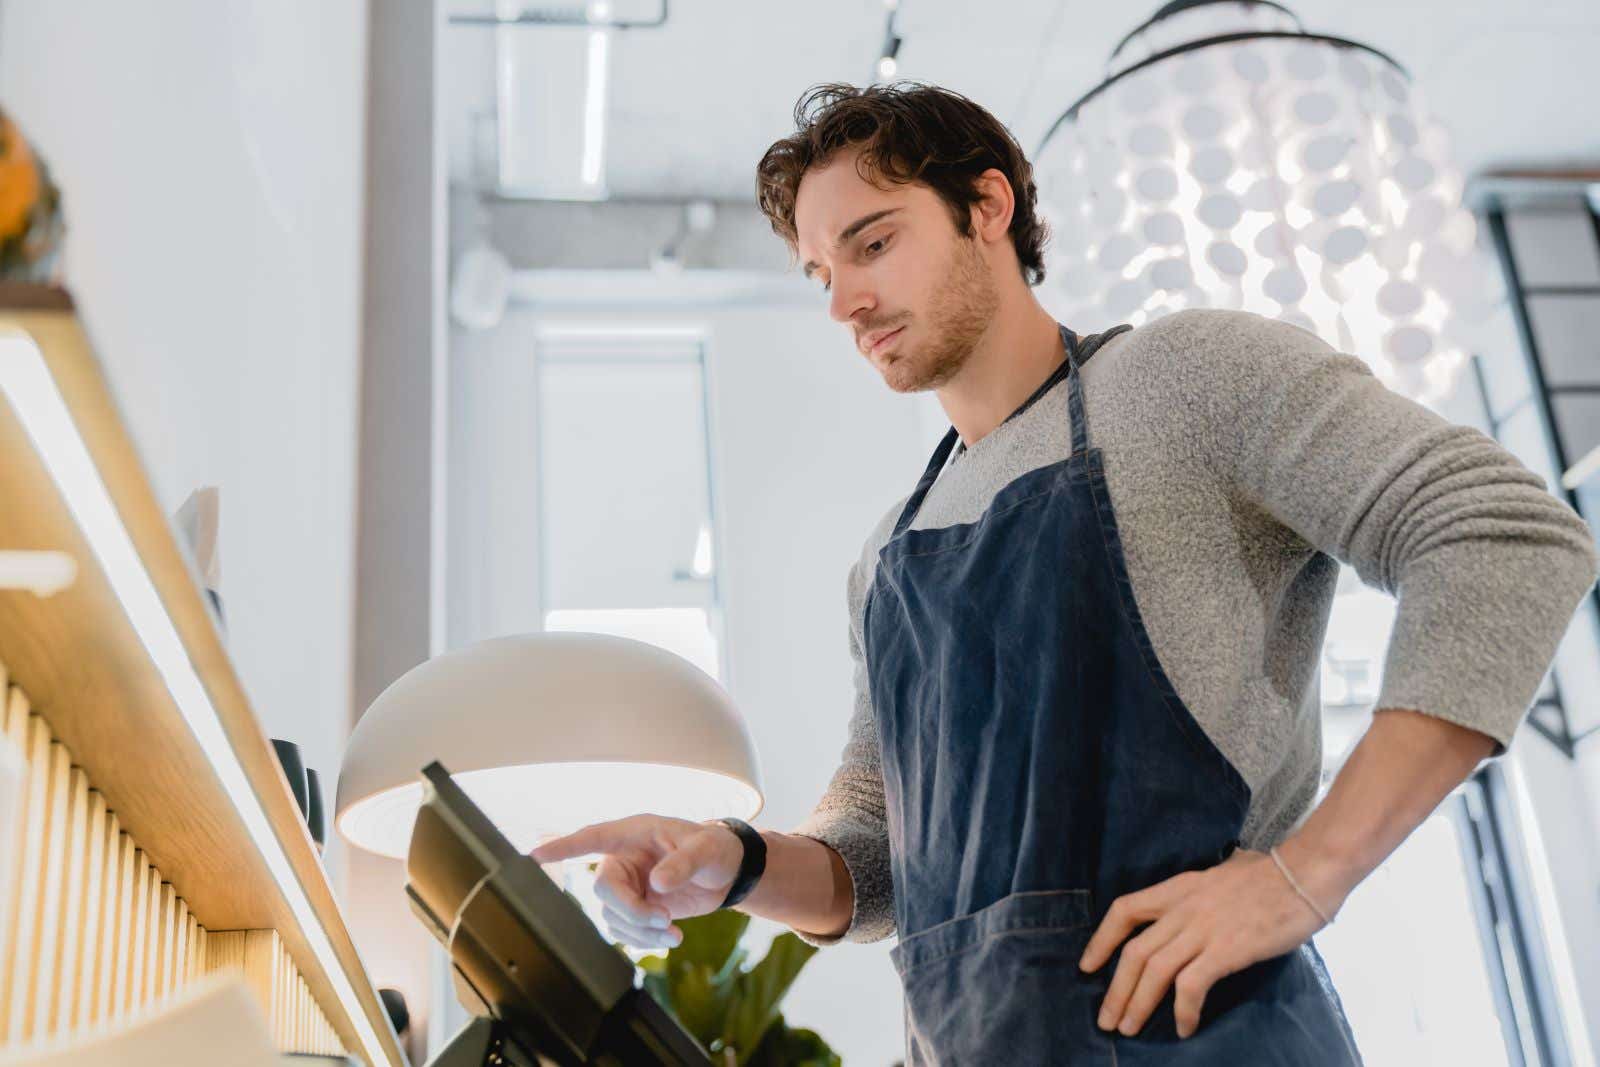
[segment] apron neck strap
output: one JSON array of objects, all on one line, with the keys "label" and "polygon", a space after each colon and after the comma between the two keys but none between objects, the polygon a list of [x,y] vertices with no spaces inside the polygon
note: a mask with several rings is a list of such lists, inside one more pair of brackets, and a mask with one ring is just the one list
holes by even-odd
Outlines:
[{"label": "apron neck strap", "polygon": [[[1064,363],[1036,393],[1034,399],[1059,382],[1062,370],[1066,371],[1073,454],[1081,454],[1088,449],[1088,422],[1083,403],[1079,368],[1110,338],[1131,329],[1131,325],[1124,324],[1102,333],[1081,339],[1065,325],[1058,326],[1068,356]],[[914,519],[930,489],[944,468],[958,440],[958,431],[952,426],[936,448],[922,476],[900,515],[891,537],[900,535]]]},{"label": "apron neck strap", "polygon": [[952,425],[934,452],[925,471],[907,502],[897,522],[891,537],[899,536],[909,525],[917,513],[926,495],[943,469],[958,439],[958,431]]}]

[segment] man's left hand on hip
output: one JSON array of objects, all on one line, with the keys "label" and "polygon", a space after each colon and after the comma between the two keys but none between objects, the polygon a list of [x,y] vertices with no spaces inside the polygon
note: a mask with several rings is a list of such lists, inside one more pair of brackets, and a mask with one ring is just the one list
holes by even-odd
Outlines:
[{"label": "man's left hand on hip", "polygon": [[[1196,1031],[1206,994],[1218,980],[1253,964],[1294,950],[1325,924],[1312,908],[1297,894],[1267,854],[1241,849],[1213,869],[1183,873],[1142,891],[1115,900],[1091,939],[1079,965],[1088,973],[1101,969],[1125,940],[1126,945],[1101,1008],[1099,1026],[1131,1036],[1140,1031],[1170,987],[1175,990],[1176,1032],[1185,1039]],[[1128,940],[1141,925],[1148,928]]]}]

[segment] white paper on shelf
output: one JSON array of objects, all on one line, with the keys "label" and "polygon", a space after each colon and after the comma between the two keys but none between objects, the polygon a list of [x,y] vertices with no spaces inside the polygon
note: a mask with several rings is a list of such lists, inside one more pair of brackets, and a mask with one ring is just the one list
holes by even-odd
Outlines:
[{"label": "white paper on shelf", "polygon": [[217,975],[202,980],[133,1017],[67,1037],[58,1037],[0,1053],[0,1067],[76,1067],[83,1064],[114,1064],[120,1067],[214,1067],[222,1063],[234,1067],[282,1067],[283,1061],[272,1043],[264,1013],[242,977]]}]

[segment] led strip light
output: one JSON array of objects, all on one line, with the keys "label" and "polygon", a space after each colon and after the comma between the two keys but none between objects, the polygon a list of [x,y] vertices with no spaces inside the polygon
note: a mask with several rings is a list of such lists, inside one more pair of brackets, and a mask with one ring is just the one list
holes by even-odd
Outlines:
[{"label": "led strip light", "polygon": [[38,349],[29,335],[10,329],[0,334],[0,384],[65,498],[140,639],[163,678],[172,697],[228,793],[353,1024],[374,1067],[389,1062],[382,1043],[367,1016],[228,739],[216,711],[141,560]]}]

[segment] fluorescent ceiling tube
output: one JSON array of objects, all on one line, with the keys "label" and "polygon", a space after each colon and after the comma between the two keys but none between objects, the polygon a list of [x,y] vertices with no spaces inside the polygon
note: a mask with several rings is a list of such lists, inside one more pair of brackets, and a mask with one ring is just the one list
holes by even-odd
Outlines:
[{"label": "fluorescent ceiling tube", "polygon": [[596,186],[601,184],[604,151],[606,102],[609,58],[609,33],[604,30],[590,31],[588,45],[587,82],[584,119],[584,144],[581,177],[585,185]]}]

